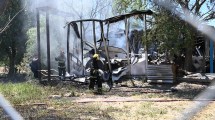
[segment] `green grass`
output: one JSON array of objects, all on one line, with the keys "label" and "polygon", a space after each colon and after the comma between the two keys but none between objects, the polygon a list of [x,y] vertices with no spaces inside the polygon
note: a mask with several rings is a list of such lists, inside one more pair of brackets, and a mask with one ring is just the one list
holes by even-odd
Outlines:
[{"label": "green grass", "polygon": [[[77,86],[76,88],[74,84],[61,83],[54,86],[47,85],[47,86],[40,85],[36,83],[30,82],[24,82],[22,83],[0,83],[0,91],[14,106],[21,115],[26,119],[81,119],[86,120],[93,119],[112,120],[116,119],[123,120],[132,119],[137,120],[141,119],[150,120],[171,120],[180,115],[180,114],[188,105],[192,103],[191,101],[165,102],[144,102],[146,101],[138,102],[104,102],[82,103],[75,103],[73,100],[77,98],[80,99],[87,97],[90,98],[92,97],[99,98],[104,96],[94,95],[85,91],[88,89],[80,89],[84,86]],[[123,92],[111,90],[112,94],[108,93],[106,97],[118,97],[120,96],[133,98],[152,99],[180,99],[181,95],[185,96],[185,94],[190,95],[182,90],[178,92],[170,93],[147,93],[149,94],[134,92]],[[66,93],[73,93],[73,97],[51,98],[48,96],[53,95],[62,95]],[[214,117],[212,113],[214,113],[214,108],[213,111],[207,111],[207,113],[204,117],[210,118]],[[3,119],[5,115],[0,108],[0,119]],[[31,103],[45,103],[45,105],[36,105]],[[215,103],[209,108],[211,109],[215,107]]]},{"label": "green grass", "polygon": [[74,92],[75,89],[71,87],[64,88],[57,86],[54,87],[50,86],[46,86],[40,85],[33,83],[29,82],[25,82],[23,83],[0,83],[0,93],[2,93],[11,103],[16,104],[23,104],[36,102],[40,102],[47,101],[48,97],[55,94],[57,95],[61,95],[69,91],[72,92]]},{"label": "green grass", "polygon": [[167,114],[167,109],[163,108],[158,108],[153,105],[153,103],[144,103],[144,105],[143,103],[138,111],[139,114],[143,115],[147,115],[152,118],[156,118],[154,117],[159,116],[162,115]]},{"label": "green grass", "polygon": [[25,103],[29,102],[33,100],[39,100],[43,99],[45,98],[43,97],[48,95],[48,93],[44,87],[36,85],[37,84],[27,83],[0,83],[0,92],[14,104],[18,104]]}]

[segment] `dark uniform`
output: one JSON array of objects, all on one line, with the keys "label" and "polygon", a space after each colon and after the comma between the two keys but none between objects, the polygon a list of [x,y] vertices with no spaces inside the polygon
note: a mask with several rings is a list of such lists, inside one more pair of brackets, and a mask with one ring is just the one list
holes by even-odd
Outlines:
[{"label": "dark uniform", "polygon": [[62,50],[59,56],[54,59],[57,61],[58,61],[58,70],[60,79],[62,79],[62,76],[64,80],[66,72],[66,68],[65,64],[66,58],[63,51]]},{"label": "dark uniform", "polygon": [[99,55],[98,54],[94,54],[93,57],[91,65],[92,66],[90,70],[90,77],[91,75],[90,80],[89,89],[92,90],[94,90],[94,86],[96,82],[97,83],[98,89],[98,94],[102,94],[102,80],[99,75],[99,70],[98,72],[99,68],[99,64],[98,66],[99,59]]},{"label": "dark uniform", "polygon": [[39,69],[38,64],[39,66],[39,61],[37,57],[33,58],[32,62],[30,64],[31,71],[34,73],[34,77],[37,78],[39,78],[39,72],[38,71]]}]

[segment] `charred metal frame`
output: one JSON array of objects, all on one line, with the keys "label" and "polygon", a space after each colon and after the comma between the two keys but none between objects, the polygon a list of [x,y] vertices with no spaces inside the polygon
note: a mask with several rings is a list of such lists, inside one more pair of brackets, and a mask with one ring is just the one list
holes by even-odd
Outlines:
[{"label": "charred metal frame", "polygon": [[[107,59],[109,70],[112,71],[110,61],[108,49],[104,33],[104,23],[107,24],[107,38],[108,40],[109,25],[112,23],[119,22],[117,21],[125,20],[126,36],[127,47],[128,65],[130,65],[130,61],[129,59],[130,54],[128,36],[129,23],[128,20],[129,18],[136,15],[141,15],[143,19],[144,17],[145,31],[145,35],[146,33],[146,15],[150,15],[154,13],[150,10],[147,10],[143,11],[132,11],[131,13],[127,14],[125,14],[109,18],[104,20],[94,19],[88,19],[72,21],[67,24],[67,67],[68,72],[70,73],[70,57],[68,57],[69,56],[70,46],[69,47],[70,41],[70,34],[72,23],[79,23],[80,25],[80,30],[81,50],[81,55],[82,53],[81,61],[83,66],[83,22],[92,22],[93,28],[93,36],[95,53],[97,53],[96,43],[96,39],[95,22],[99,22],[101,31],[101,40],[103,41],[105,49],[105,54],[107,55]],[[40,71],[41,69],[41,50],[40,43],[41,45],[40,32],[40,11],[45,12],[46,24],[46,31],[47,41],[46,39],[47,45],[47,65],[48,77],[48,81],[52,80],[51,79],[51,73],[50,54],[50,42],[49,19],[49,15],[52,14],[58,15],[66,17],[71,16],[71,14],[65,13],[49,7],[41,7],[36,9],[37,16],[36,14],[37,20],[37,46],[38,52],[39,66],[38,64]],[[129,74],[130,76],[131,69],[129,66]],[[84,70],[83,68],[82,75],[84,75]],[[146,46],[145,44],[145,48],[147,52]],[[146,60],[146,66],[147,64],[147,58]],[[39,77],[40,79],[41,81],[41,77]]]},{"label": "charred metal frame", "polygon": [[[37,43],[38,57],[39,62],[38,65],[39,70],[41,70],[41,59],[40,46],[40,12],[38,8],[36,10],[37,26]],[[39,80],[41,80],[41,78],[40,74],[38,74]]]},{"label": "charred metal frame", "polygon": [[[93,19],[87,19],[72,21],[68,24],[68,30],[69,30],[72,23],[80,23],[80,31],[81,35],[80,37],[81,41],[82,57],[82,65],[83,63],[83,41],[82,28],[83,22],[92,22],[93,28],[93,35],[94,45],[95,53],[97,53],[96,42],[95,24],[95,22],[99,22],[100,24],[101,34],[101,38],[104,44],[105,49],[105,53],[107,57],[108,66],[110,71],[112,71],[110,63],[110,61],[108,49],[105,38],[104,33],[104,23],[107,24],[107,38],[108,40],[109,25],[112,23],[119,22],[117,21],[125,20],[125,24],[126,40],[127,57],[128,64],[129,68],[129,75],[130,77],[131,73],[130,58],[130,51],[131,53],[129,42],[128,36],[129,26],[129,18],[136,15],[140,15],[141,17],[144,21],[145,32],[146,40],[147,38],[146,34],[147,36],[146,29],[147,31],[146,19],[146,15],[150,15],[154,13],[150,10],[146,10],[144,11],[133,11],[133,13],[126,14],[117,16],[103,20]],[[147,56],[147,46],[145,44],[146,54],[145,52],[146,56]],[[147,67],[147,57],[146,58],[146,63],[145,70]],[[67,37],[69,38],[70,35],[68,31]],[[68,57],[68,59],[68,64],[70,61]],[[84,72],[83,70],[83,74],[84,76]],[[67,72],[70,72],[70,68],[69,71]],[[68,48],[67,48],[68,50],[70,49]]]},{"label": "charred metal frame", "polygon": [[[95,53],[99,52],[97,50],[98,48],[96,46],[96,35],[95,26],[95,22],[98,22],[100,24],[101,34],[101,38],[105,45],[105,52],[107,56],[108,54],[108,60],[109,66],[108,64],[110,71],[111,69],[111,67],[109,57],[109,53],[106,51],[108,51],[105,39],[103,25],[103,20],[95,19],[85,19],[81,20],[71,21],[72,22],[68,23],[67,28],[68,26],[67,39],[67,43],[69,43],[70,35],[70,28],[74,22],[75,23],[77,24],[78,22],[80,26],[80,32],[81,48],[81,52],[82,50],[81,56],[82,54],[81,59],[82,65],[83,67],[83,23],[86,22],[92,22],[93,30],[93,40]],[[67,55],[69,55],[69,45],[67,45]],[[68,65],[69,65],[70,65],[70,59],[68,56],[67,59]],[[68,72],[70,73],[70,71],[71,71],[69,66],[68,66]],[[82,75],[84,75],[84,70],[83,68]]]},{"label": "charred metal frame", "polygon": [[[129,25],[129,18],[133,16],[138,15],[138,17],[144,21],[145,38],[147,41],[147,22],[146,17],[147,15],[151,15],[154,13],[150,10],[144,10],[140,11],[134,10],[135,11],[131,11],[131,13],[120,15],[105,19],[104,21],[107,25],[108,23],[108,28],[107,32],[109,29],[109,24],[117,22],[123,20],[125,21],[125,33],[126,41],[127,57],[128,55],[127,60],[129,68],[129,76],[131,75],[131,71],[130,58],[129,60],[130,56],[130,46],[128,37]],[[147,69],[148,63],[147,50],[147,46],[146,44],[144,45],[145,51],[146,60],[145,70]],[[107,38],[108,36],[108,31],[107,33]]]}]

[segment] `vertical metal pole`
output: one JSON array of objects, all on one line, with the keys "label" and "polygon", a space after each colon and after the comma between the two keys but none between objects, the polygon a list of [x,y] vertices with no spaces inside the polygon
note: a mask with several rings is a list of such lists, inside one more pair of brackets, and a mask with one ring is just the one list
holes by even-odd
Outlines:
[{"label": "vertical metal pole", "polygon": [[128,20],[129,19],[125,18],[125,30],[126,34],[125,32],[126,36],[125,34],[126,38],[126,43],[127,55],[127,59],[129,70],[129,78],[131,74],[131,69],[130,60],[130,56],[129,52],[130,54],[129,48],[130,48],[129,44],[128,33],[129,25]]},{"label": "vertical metal pole", "polygon": [[[80,28],[81,38],[81,53],[82,67],[84,68],[83,65],[84,67],[83,58],[83,22],[81,20],[80,24]],[[84,75],[84,70],[83,68],[82,71],[82,75]]]},{"label": "vertical metal pole", "polygon": [[107,58],[109,69],[112,73],[112,68],[111,67],[109,54],[107,46],[106,41],[104,37],[104,32],[103,23],[101,22],[100,21],[101,33],[102,36],[101,36],[104,43],[105,51],[106,56],[107,54]]},{"label": "vertical metal pole", "polygon": [[131,59],[130,54],[130,47],[128,35],[129,33],[128,34],[129,30],[129,19],[127,18],[125,18],[125,28],[126,32],[125,35],[126,33],[125,37],[126,35],[126,40],[127,54],[128,70],[130,70],[128,72],[129,78],[131,81],[133,86],[135,86],[135,85],[132,79],[131,78],[131,66],[130,57]]},{"label": "vertical metal pole", "polygon": [[[38,7],[36,10],[37,24],[37,44],[38,58],[39,62],[38,65],[38,69],[41,70],[41,58],[40,45],[40,13]],[[39,79],[40,82],[41,80],[41,76],[39,72],[38,71],[39,75],[38,73]]]},{"label": "vertical metal pole", "polygon": [[210,73],[213,73],[213,65],[214,51],[214,44],[213,40],[210,40]]},{"label": "vertical metal pole", "polygon": [[96,42],[96,38],[95,25],[95,21],[93,21],[93,31],[94,43],[94,48],[96,54],[97,52]]},{"label": "vertical metal pole", "polygon": [[107,38],[106,36],[107,40],[109,46],[109,40],[108,42],[109,38],[108,39],[109,35],[109,31],[110,23],[108,21],[107,28]]},{"label": "vertical metal pole", "polygon": [[50,64],[50,37],[49,24],[49,11],[47,11],[46,14],[46,27],[47,41],[47,63],[48,67],[47,65],[48,69],[48,81],[52,80],[50,78],[51,71],[50,70],[51,67]]},{"label": "vertical metal pole", "polygon": [[68,24],[67,33],[67,68],[69,75],[70,73],[70,52],[69,54],[70,50],[69,48],[70,46],[69,47],[70,42],[69,44],[70,34],[70,24]]},{"label": "vertical metal pole", "polygon": [[145,63],[145,71],[147,76],[147,74],[148,60],[147,46],[147,28],[146,17],[146,13],[144,16],[144,22],[145,36],[145,41],[144,45],[145,51],[145,59],[146,63],[145,61],[146,65]]}]

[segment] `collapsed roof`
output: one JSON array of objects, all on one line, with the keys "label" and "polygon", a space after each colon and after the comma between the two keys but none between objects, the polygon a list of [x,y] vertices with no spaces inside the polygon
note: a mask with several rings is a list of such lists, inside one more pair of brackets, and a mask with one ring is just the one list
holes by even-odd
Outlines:
[{"label": "collapsed roof", "polygon": [[133,10],[129,13],[120,15],[108,18],[104,20],[96,19],[84,19],[80,20],[72,21],[69,23],[73,28],[78,38],[80,38],[80,35],[78,31],[77,22],[81,22],[92,21],[98,22],[102,23],[100,22],[105,22],[105,24],[110,23],[114,23],[125,19],[128,18],[132,17],[137,15],[139,18],[143,20],[143,16],[141,15],[151,15],[154,13],[150,10]]},{"label": "collapsed roof", "polygon": [[128,18],[138,15],[144,15],[142,14],[147,15],[151,15],[154,13],[150,10],[143,10],[137,11],[139,10],[134,10],[129,13],[120,15],[105,19],[104,22],[107,23],[114,23],[125,19]]}]

